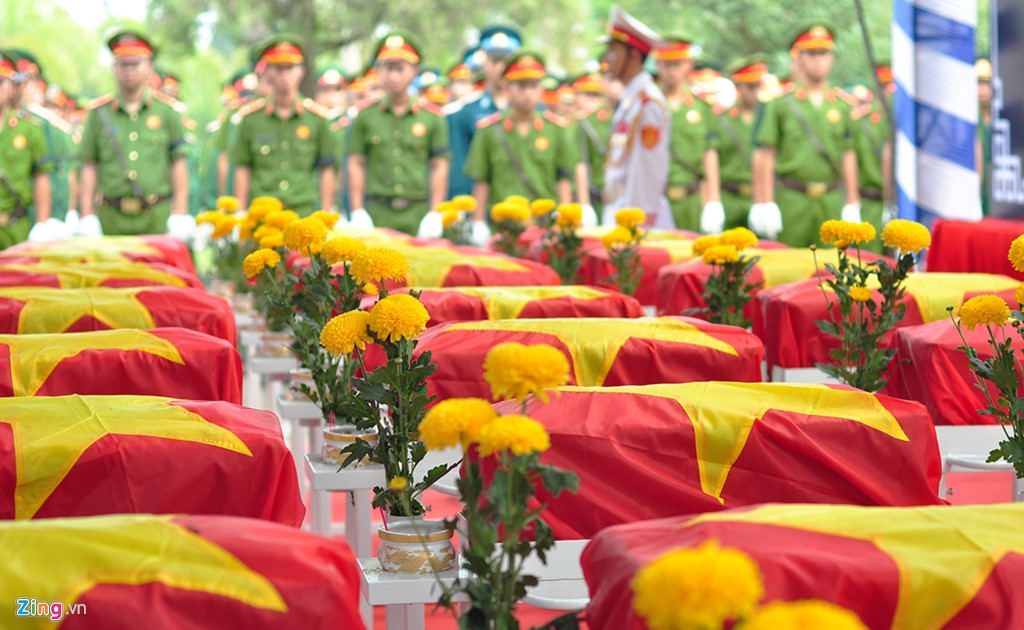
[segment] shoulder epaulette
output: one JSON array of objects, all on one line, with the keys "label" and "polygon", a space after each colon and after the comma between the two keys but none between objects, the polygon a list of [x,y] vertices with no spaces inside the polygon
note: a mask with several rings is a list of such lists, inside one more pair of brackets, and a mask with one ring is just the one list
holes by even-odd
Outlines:
[{"label": "shoulder epaulette", "polygon": [[503,115],[501,112],[497,112],[481,119],[476,123],[477,128],[484,128],[493,124],[501,120]]},{"label": "shoulder epaulette", "polygon": [[550,122],[560,127],[564,128],[568,127],[568,122],[560,116],[548,110],[543,111],[543,117]]},{"label": "shoulder epaulette", "polygon": [[111,93],[97,98],[93,100],[87,105],[87,109],[90,110],[98,108],[111,102],[115,99],[114,95]]},{"label": "shoulder epaulette", "polygon": [[376,105],[381,102],[378,96],[377,98],[369,99],[354,105],[357,112],[360,112],[368,108]]},{"label": "shoulder epaulette", "polygon": [[239,124],[244,117],[262,109],[266,103],[265,99],[261,98],[252,101],[238,108],[238,109],[231,118],[232,123]]},{"label": "shoulder epaulette", "polygon": [[307,99],[302,100],[302,105],[308,110],[316,115],[325,119],[329,117],[329,110],[325,107],[311,99]]},{"label": "shoulder epaulette", "polygon": [[53,127],[66,134],[71,134],[74,128],[70,123],[62,118],[58,115],[42,106],[30,105],[26,113],[31,117],[34,117],[45,121]]},{"label": "shoulder epaulette", "polygon": [[183,111],[185,107],[183,103],[159,91],[152,91],[151,96],[156,100],[174,109],[180,113]]},{"label": "shoulder epaulette", "polygon": [[796,89],[796,84],[790,84],[783,87],[779,95],[780,96],[784,96],[793,93]]},{"label": "shoulder epaulette", "polygon": [[435,115],[439,116],[443,116],[444,114],[441,108],[435,104],[429,102],[425,102],[421,104],[421,109]]},{"label": "shoulder epaulette", "polygon": [[338,131],[350,125],[351,124],[351,120],[348,116],[344,115],[339,118],[339,119],[332,123],[330,127],[332,131]]},{"label": "shoulder epaulette", "polygon": [[729,108],[719,104],[713,106],[713,111],[714,115],[719,116],[724,114],[729,111]]}]

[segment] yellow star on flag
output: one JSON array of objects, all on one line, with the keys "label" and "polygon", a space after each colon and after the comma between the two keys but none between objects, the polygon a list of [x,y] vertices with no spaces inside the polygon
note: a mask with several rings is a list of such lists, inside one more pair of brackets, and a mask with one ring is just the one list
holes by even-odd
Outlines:
[{"label": "yellow star on flag", "polygon": [[802,415],[821,416],[858,423],[901,441],[910,441],[896,419],[873,395],[862,391],[836,390],[823,385],[768,383],[699,382],[695,383],[616,387],[599,389],[562,387],[560,391],[583,391],[601,393],[625,393],[671,399],[682,407],[694,428],[699,473],[702,491],[724,504],[721,494],[732,467],[743,451],[755,423],[762,420],[765,414],[772,410]]},{"label": "yellow star on flag", "polygon": [[129,260],[125,254],[159,256],[161,252],[137,237],[131,236],[122,237],[78,237],[51,243],[45,242],[21,244],[11,254],[35,258],[45,262],[60,263],[93,262],[121,262]]},{"label": "yellow star on flag", "polygon": [[736,514],[720,513],[703,515],[686,523],[683,528],[710,522],[740,522],[765,524],[868,541],[891,558],[899,572],[900,590],[891,629],[938,630],[951,620],[979,591],[998,562],[1009,553],[1024,555],[1024,503],[951,507],[894,508],[814,505],[771,505]]},{"label": "yellow star on flag", "polygon": [[145,264],[125,260],[116,262],[82,263],[62,263],[42,262],[35,264],[0,264],[0,276],[6,272],[52,274],[57,276],[61,289],[84,288],[97,286],[110,279],[138,279],[169,286],[188,287],[187,283],[181,278]]},{"label": "yellow star on flag", "polygon": [[[15,595],[30,596],[41,602],[59,601],[69,606],[91,589],[102,584],[135,585],[158,583],[174,588],[226,597],[260,609],[287,612],[287,604],[273,584],[222,547],[176,523],[171,522],[172,516],[133,515],[114,515],[96,517],[24,522],[17,521],[0,524],[0,545],[4,550],[4,561],[0,566],[0,591],[11,596],[0,603],[0,614],[5,619],[15,619]],[[44,619],[41,623],[46,627],[54,625]]]},{"label": "yellow star on flag", "polygon": [[148,310],[137,298],[138,294],[152,287],[111,288],[97,287],[78,289],[62,289],[31,287],[0,287],[0,298],[18,301],[25,304],[19,315],[18,334],[63,333],[83,316],[91,316],[113,329],[132,328],[146,329],[155,327],[152,316]]},{"label": "yellow star on flag", "polygon": [[174,399],[143,396],[61,396],[0,399],[0,423],[12,425],[17,465],[17,482],[14,499],[16,520],[32,518],[88,448],[107,435],[144,436],[191,442],[228,450],[252,457],[250,449],[233,433],[182,407],[170,404]]},{"label": "yellow star on flag", "polygon": [[409,286],[430,287],[441,287],[454,266],[464,266],[514,272],[528,272],[529,268],[510,259],[494,255],[468,255],[447,247],[437,246],[416,246],[398,242],[385,245],[404,254],[410,263],[406,281]]},{"label": "yellow star on flag", "polygon": [[144,352],[160,357],[177,364],[185,365],[180,353],[172,343],[145,331],[129,329],[67,334],[13,335],[0,335],[0,344],[8,346],[11,366],[12,387],[15,396],[34,396],[62,361],[89,350],[118,350],[126,352]]},{"label": "yellow star on flag", "polygon": [[583,300],[596,300],[609,297],[608,292],[584,286],[537,286],[535,287],[478,287],[432,288],[426,290],[437,292],[458,293],[483,300],[490,320],[507,319],[516,319],[525,307],[532,301],[557,299],[567,297]]},{"label": "yellow star on flag", "polygon": [[446,328],[445,333],[463,330],[525,332],[549,335],[558,339],[569,349],[576,383],[585,386],[599,386],[603,384],[623,345],[631,339],[640,339],[698,346],[733,356],[739,356],[735,348],[692,325],[669,317],[659,318],[563,318],[508,320],[458,323]]}]

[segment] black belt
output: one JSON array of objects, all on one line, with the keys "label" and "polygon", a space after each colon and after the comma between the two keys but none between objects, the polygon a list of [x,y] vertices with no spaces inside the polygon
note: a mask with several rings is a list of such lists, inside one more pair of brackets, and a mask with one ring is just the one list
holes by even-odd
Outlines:
[{"label": "black belt", "polygon": [[412,199],[397,197],[391,197],[375,195],[366,195],[365,199],[367,203],[375,203],[387,205],[392,209],[398,211],[402,211],[407,209],[417,203],[427,202],[426,198]]},{"label": "black belt", "polygon": [[811,197],[822,197],[827,193],[838,188],[838,181],[824,182],[808,182],[786,176],[778,176],[779,183],[784,187],[793,190],[801,192]]},{"label": "black belt", "polygon": [[5,227],[23,218],[27,217],[28,213],[26,208],[21,205],[10,211],[1,213],[0,214],[0,227]]},{"label": "black belt", "polygon": [[720,186],[722,190],[742,197],[752,197],[752,184],[749,182],[733,182],[721,182]]},{"label": "black belt", "polygon": [[170,195],[154,195],[149,195],[144,198],[130,197],[126,197],[110,199],[103,198],[103,205],[110,207],[126,215],[134,215],[143,212],[147,212],[157,205],[171,198]]},{"label": "black belt", "polygon": [[883,190],[876,188],[863,188],[858,192],[861,198],[873,201],[883,201]]},{"label": "black belt", "polygon": [[688,185],[669,185],[666,190],[666,197],[671,201],[679,201],[684,199],[691,195],[696,194],[700,188],[700,181],[696,181]]}]

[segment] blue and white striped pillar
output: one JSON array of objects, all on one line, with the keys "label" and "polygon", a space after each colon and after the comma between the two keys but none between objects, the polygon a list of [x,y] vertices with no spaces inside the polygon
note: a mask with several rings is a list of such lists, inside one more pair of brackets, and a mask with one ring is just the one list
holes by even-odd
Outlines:
[{"label": "blue and white striped pillar", "polygon": [[894,0],[894,20],[892,30],[892,64],[896,86],[894,113],[896,121],[896,154],[895,175],[900,217],[930,224],[937,218],[981,219],[979,184],[975,163],[975,136],[978,117],[977,79],[974,69],[977,10],[976,0]]}]

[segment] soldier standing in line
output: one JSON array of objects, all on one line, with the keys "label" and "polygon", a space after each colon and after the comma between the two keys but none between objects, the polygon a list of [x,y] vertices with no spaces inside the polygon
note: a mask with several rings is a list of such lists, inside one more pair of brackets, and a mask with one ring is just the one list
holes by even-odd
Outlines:
[{"label": "soldier standing in line", "polygon": [[[86,122],[81,145],[81,192],[79,233],[90,236],[170,233],[183,241],[191,239],[195,226],[194,220],[188,213],[188,171],[185,157],[188,150],[181,118],[165,95],[149,88],[155,49],[149,41],[138,33],[124,31],[113,36],[107,44],[114,56],[118,95],[111,94],[94,101]],[[100,198],[98,212],[94,206],[98,193]]]},{"label": "soldier standing in line", "polygon": [[[256,48],[257,55],[266,65],[265,75],[272,92],[271,98],[255,100],[238,111],[241,118],[230,154],[235,165],[235,194],[241,207],[245,208],[250,197],[270,196],[279,199],[285,207],[305,217],[317,209],[332,210],[334,201],[336,153],[323,108],[310,99],[301,98],[299,87],[305,72],[303,64],[304,55],[297,35],[281,34],[266,41]],[[319,173],[319,188],[314,179]]]},{"label": "soldier standing in line", "polygon": [[717,124],[711,105],[695,95],[689,80],[694,64],[690,51],[691,45],[688,39],[681,37],[668,38],[667,44],[653,51],[659,73],[659,85],[665,97],[672,116],[672,133],[669,145],[670,165],[666,195],[669,201],[677,229],[708,233],[720,233],[724,224],[724,211],[720,200],[718,156],[717,152],[718,134]]},{"label": "soldier standing in line", "polygon": [[[834,28],[818,20],[799,27],[791,41],[802,80],[789,92],[766,104],[755,127],[755,151],[753,161],[754,202],[748,217],[749,228],[764,237],[774,239],[794,247],[805,247],[819,242],[820,225],[829,218],[860,222],[857,163],[852,147],[851,107],[827,82],[833,64]],[[846,205],[841,204],[839,191],[840,181],[844,187]]]},{"label": "soldier standing in line", "polygon": [[748,213],[752,203],[752,178],[753,134],[756,117],[761,106],[759,99],[763,76],[767,73],[767,56],[758,54],[743,57],[732,62],[726,69],[726,74],[736,87],[737,99],[733,107],[716,109],[720,132],[718,153],[721,179],[722,199],[725,215],[725,228],[746,227]]},{"label": "soldier standing in line", "polygon": [[674,229],[675,223],[665,194],[669,168],[669,142],[671,134],[672,119],[664,96],[644,67],[647,54],[664,43],[654,32],[618,7],[612,6],[607,36],[603,40],[609,45],[604,57],[611,78],[622,82],[624,86],[612,123],[612,131],[605,173],[603,225],[615,225],[614,214],[623,208],[638,207],[647,213],[647,227]]},{"label": "soldier standing in line", "polygon": [[578,123],[575,128],[580,152],[581,161],[588,187],[578,186],[577,191],[578,202],[585,207],[590,207],[596,212],[595,219],[602,211],[603,205],[601,194],[604,183],[605,162],[611,131],[611,124],[614,108],[610,106],[604,95],[605,83],[601,74],[589,73],[576,80],[574,84],[577,100],[577,115]]},{"label": "soldier standing in line", "polygon": [[376,227],[386,227],[410,234],[416,234],[421,222],[428,213],[444,201],[448,183],[449,153],[449,135],[441,110],[433,105],[421,105],[410,95],[409,86],[418,74],[421,61],[420,49],[407,33],[395,31],[381,38],[374,56],[385,95],[376,103],[366,106],[353,121],[349,137],[348,166],[350,207],[354,209],[352,221],[364,208]]},{"label": "soldier standing in line", "polygon": [[[887,94],[877,95],[868,90],[866,94],[866,101],[852,111],[853,133],[853,146],[857,157],[862,219],[874,225],[879,235],[884,226],[885,202],[892,199],[892,147],[889,122],[882,100],[887,98]],[[892,73],[888,63],[875,68],[877,76],[886,88],[892,84]],[[879,238],[861,246],[868,251],[882,253],[882,244]]]},{"label": "soldier standing in line", "polygon": [[[452,101],[459,101],[473,92],[475,88],[473,81],[473,72],[469,65],[464,62],[455,65],[448,71],[449,88],[450,96]],[[468,54],[472,54],[475,49],[472,49]]]}]

